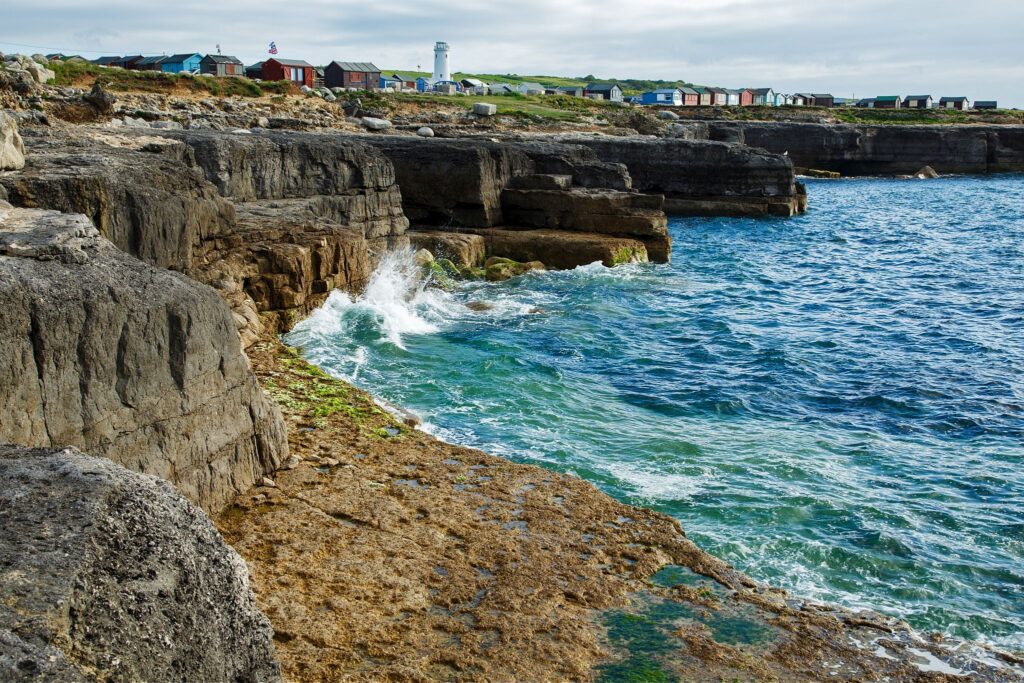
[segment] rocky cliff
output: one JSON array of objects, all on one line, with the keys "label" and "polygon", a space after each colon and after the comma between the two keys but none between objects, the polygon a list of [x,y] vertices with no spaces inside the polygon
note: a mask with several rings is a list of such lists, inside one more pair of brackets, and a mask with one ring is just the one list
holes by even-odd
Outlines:
[{"label": "rocky cliff", "polygon": [[224,541],[206,516],[160,479],[131,472],[105,459],[86,456],[74,449],[25,449],[0,445],[0,619],[0,679],[7,681],[242,681],[257,683],[280,681],[268,620],[256,608],[244,563]]},{"label": "rocky cliff", "polygon": [[[551,240],[531,231],[550,230],[573,233],[561,236],[560,244],[576,241],[584,248],[563,252],[561,262],[581,265],[570,258],[572,254],[607,253],[605,236],[612,235],[644,243],[643,260],[667,261],[671,250],[661,195],[645,195],[633,190],[629,172],[624,165],[602,161],[590,150],[580,145],[538,140],[424,139],[367,136],[363,139],[381,150],[394,164],[406,214],[421,227],[477,231],[490,228],[530,231],[515,239],[518,244],[537,236],[537,253],[550,253]],[[487,242],[497,256],[513,256],[503,251],[504,239]]]},{"label": "rocky cliff", "polygon": [[573,136],[571,140],[592,150],[601,161],[626,165],[634,188],[642,192],[664,194],[666,212],[682,215],[791,216],[806,210],[806,193],[802,185],[796,182],[792,163],[786,157],[734,144],[666,138],[615,138],[603,136]]},{"label": "rocky cliff", "polygon": [[991,173],[1024,171],[1024,126],[998,125],[888,126],[800,123],[715,122],[692,124],[696,136],[745,144],[779,154],[787,154],[797,167],[835,171],[845,175],[888,175],[913,174],[926,165],[941,173]]},{"label": "rocky cliff", "polygon": [[143,263],[112,245],[84,215],[12,208],[0,202],[0,319],[0,434],[0,441],[35,446],[75,446],[138,471],[153,474],[173,482],[186,496],[208,509],[215,509],[278,465],[287,449],[281,416],[259,388],[239,344],[235,321],[216,292],[180,274]]}]

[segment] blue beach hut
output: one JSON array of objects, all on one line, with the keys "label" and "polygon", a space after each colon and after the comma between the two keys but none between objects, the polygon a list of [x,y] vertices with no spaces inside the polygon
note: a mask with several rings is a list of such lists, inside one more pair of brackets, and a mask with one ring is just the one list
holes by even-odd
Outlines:
[{"label": "blue beach hut", "polygon": [[160,63],[161,70],[166,73],[170,73],[193,72],[198,70],[203,57],[197,53],[187,53],[185,54],[178,54],[167,57]]}]

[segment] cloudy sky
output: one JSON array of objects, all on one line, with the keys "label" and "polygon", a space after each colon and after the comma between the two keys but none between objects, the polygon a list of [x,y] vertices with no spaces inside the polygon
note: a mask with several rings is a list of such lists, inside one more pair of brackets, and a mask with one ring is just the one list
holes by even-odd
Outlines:
[{"label": "cloudy sky", "polygon": [[784,91],[828,91],[842,97],[899,94],[965,95],[973,99],[998,99],[1002,105],[1024,107],[1024,3],[1020,0],[765,0],[518,0],[493,4],[478,0],[306,0],[300,3],[262,0],[181,0],[171,3],[140,0],[11,0],[0,11],[0,51],[59,51],[84,54],[214,52],[216,44],[249,64],[265,57],[267,43],[275,40],[281,55],[323,64],[332,60],[373,61],[383,68],[431,68],[433,41],[446,39],[452,46],[452,68],[469,72],[680,79],[729,87],[772,87]]}]

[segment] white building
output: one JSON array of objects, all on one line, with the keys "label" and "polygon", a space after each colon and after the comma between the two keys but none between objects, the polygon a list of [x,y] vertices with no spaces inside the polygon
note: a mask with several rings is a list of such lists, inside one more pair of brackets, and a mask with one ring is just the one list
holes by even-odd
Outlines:
[{"label": "white building", "polygon": [[435,44],[434,53],[435,51],[434,68],[432,78],[433,82],[444,81],[451,81],[451,71],[449,61],[449,51],[450,47],[448,43],[439,41]]}]

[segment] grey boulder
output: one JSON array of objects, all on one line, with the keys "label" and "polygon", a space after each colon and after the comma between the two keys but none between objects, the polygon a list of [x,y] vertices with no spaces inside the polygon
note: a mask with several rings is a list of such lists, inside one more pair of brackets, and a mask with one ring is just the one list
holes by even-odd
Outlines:
[{"label": "grey boulder", "polygon": [[0,681],[244,681],[259,683],[281,680],[268,620],[256,608],[245,564],[223,540],[207,516],[163,481],[127,470],[109,460],[88,456],[74,449],[32,449],[0,445]]},{"label": "grey boulder", "polygon": [[14,119],[0,110],[0,171],[9,170],[17,170],[23,168],[25,164],[24,147],[23,142]]},{"label": "grey boulder", "polygon": [[389,120],[370,117],[365,117],[361,119],[361,125],[370,130],[383,130],[391,128],[392,124]]}]

